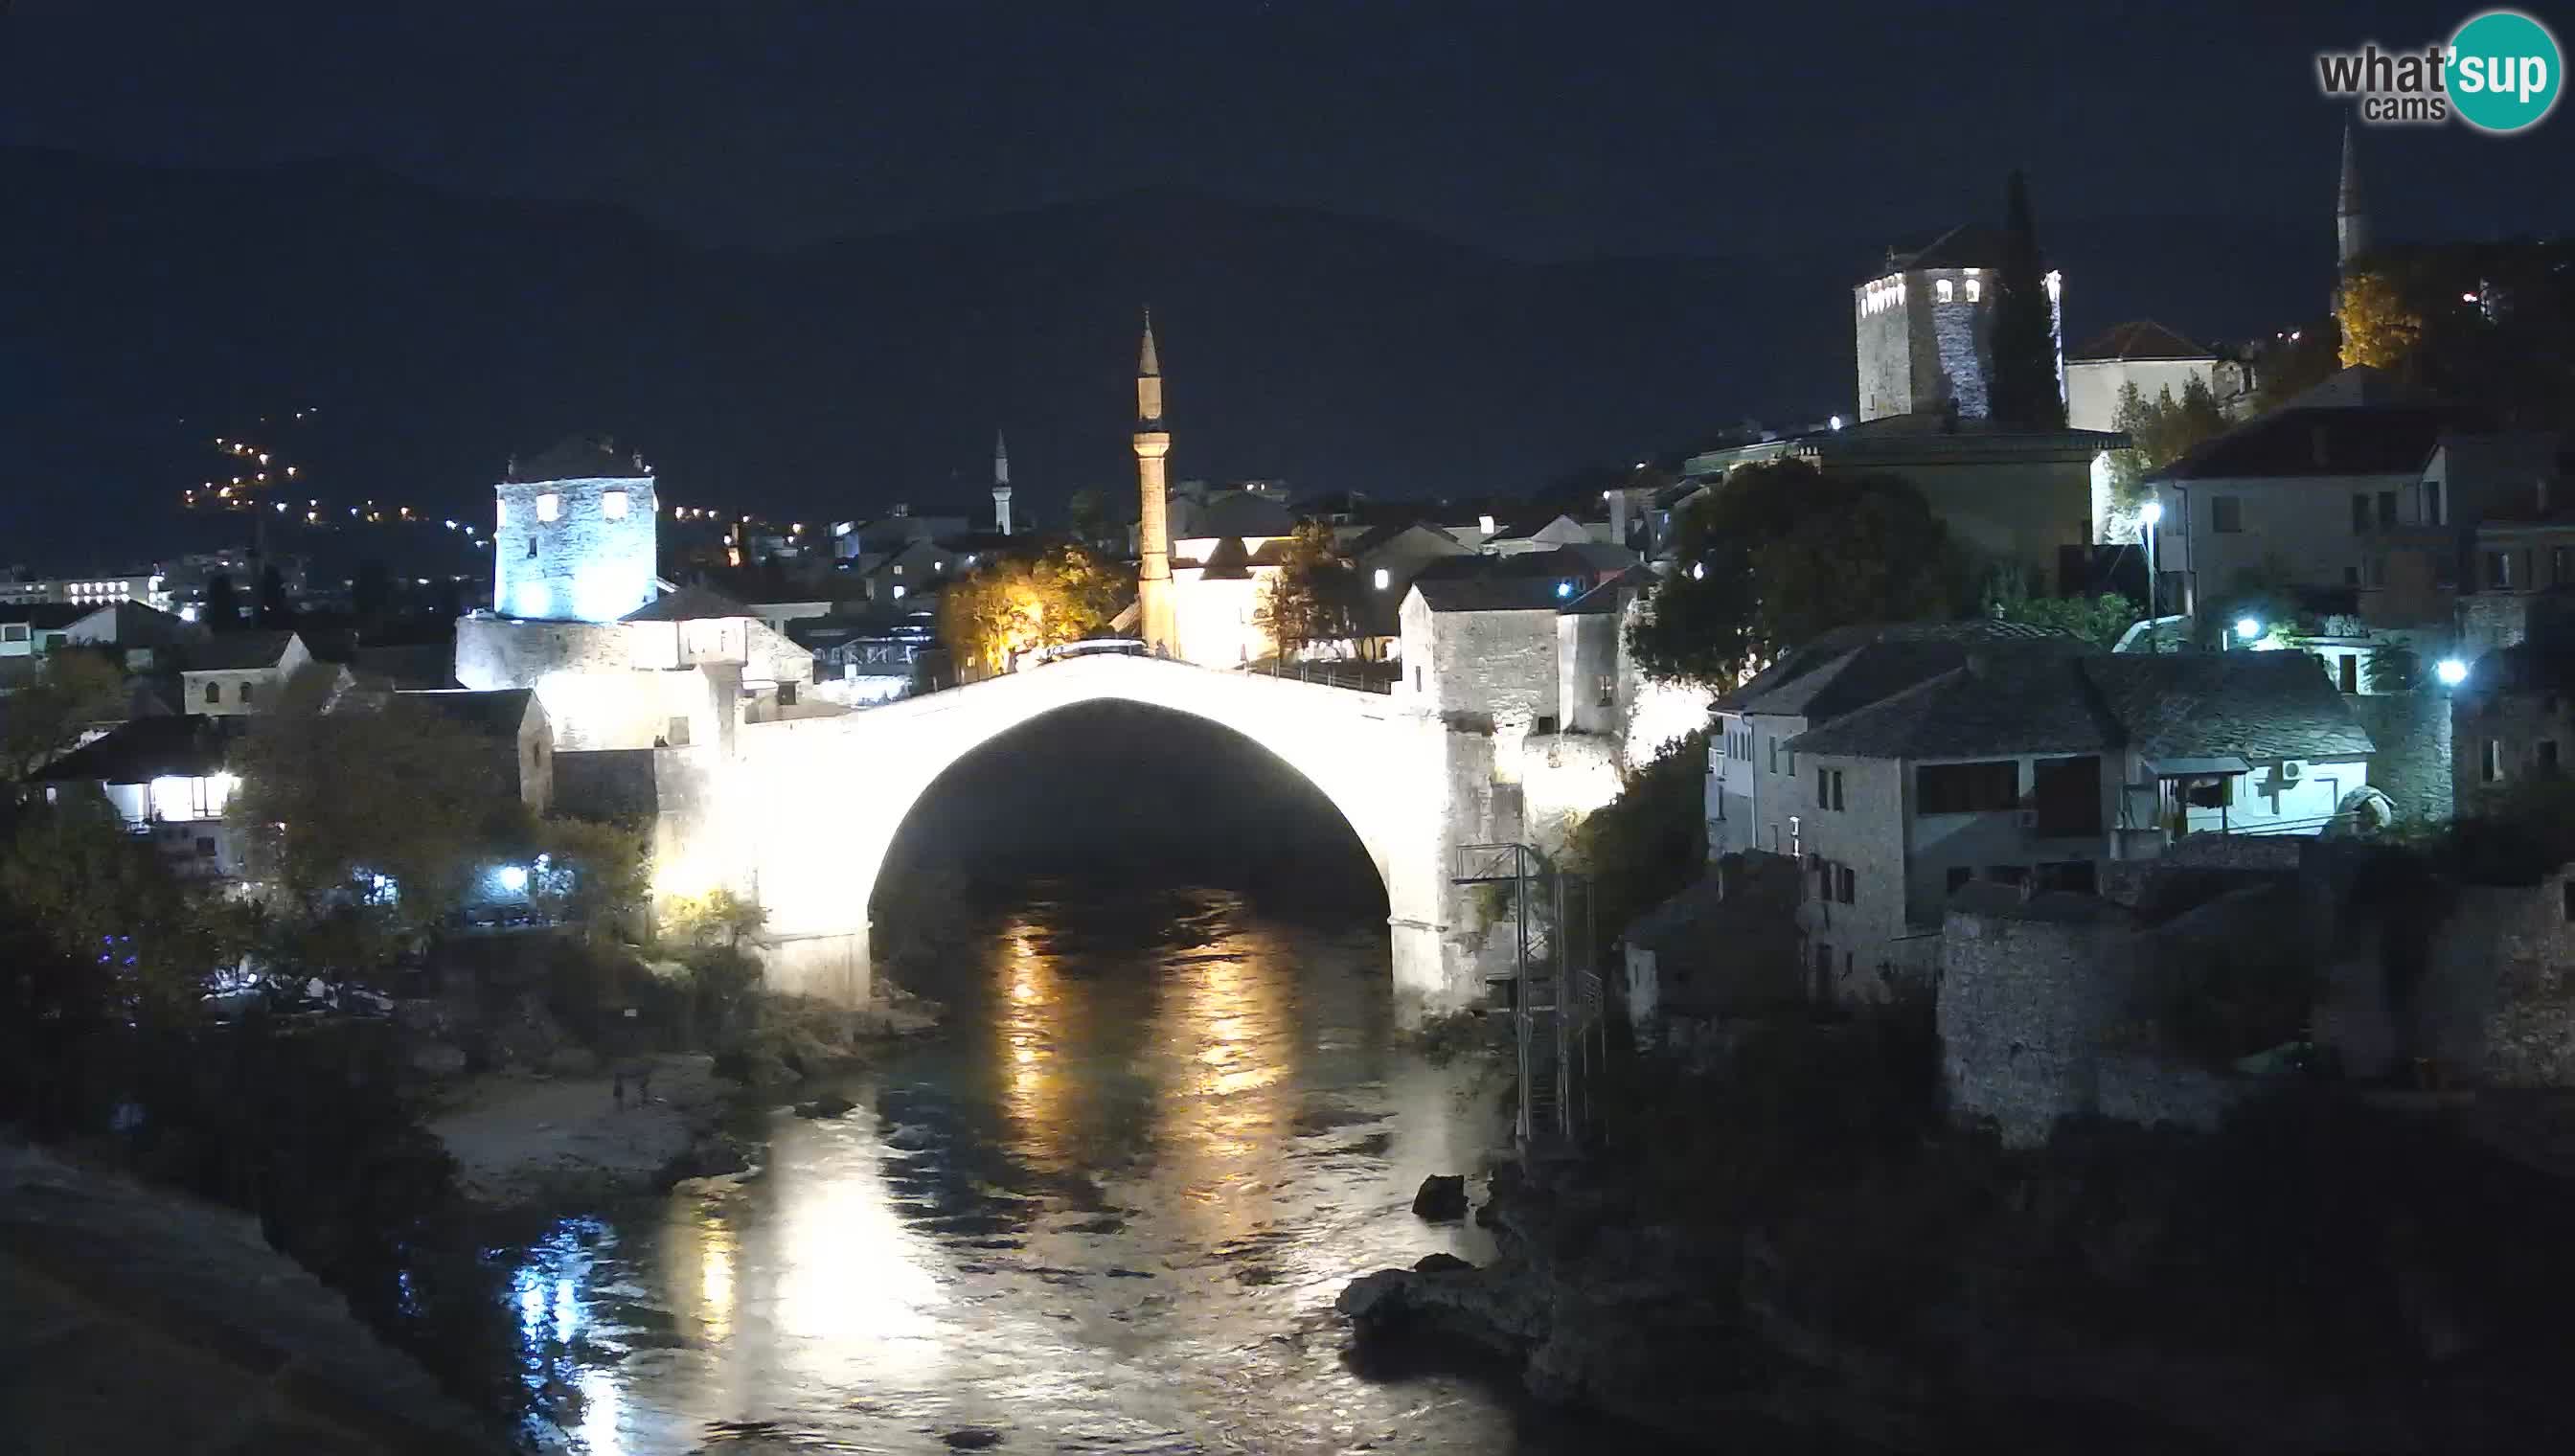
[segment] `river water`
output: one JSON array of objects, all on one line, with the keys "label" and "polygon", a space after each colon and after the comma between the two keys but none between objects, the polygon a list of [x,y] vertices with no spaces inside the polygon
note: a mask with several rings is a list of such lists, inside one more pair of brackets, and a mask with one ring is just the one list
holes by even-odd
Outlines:
[{"label": "river water", "polygon": [[1431,1065],[1394,1037],[1383,924],[1273,913],[1230,891],[1126,893],[1046,883],[989,917],[943,983],[915,987],[951,1005],[947,1023],[839,1086],[859,1107],[836,1121],[770,1116],[765,1172],[724,1199],[673,1198],[559,1225],[516,1256],[512,1297],[528,1382],[576,1449],[603,1456],[696,1451],[936,1451],[970,1428],[999,1436],[1003,1450],[1108,1452],[1569,1451],[1600,1436],[1523,1408],[1499,1385],[1459,1372],[1354,1372],[1329,1305],[1353,1275],[1441,1250],[1481,1261],[1492,1252],[1479,1229],[1418,1221],[1408,1203],[1424,1174],[1480,1170],[1502,1127],[1491,1071]]}]

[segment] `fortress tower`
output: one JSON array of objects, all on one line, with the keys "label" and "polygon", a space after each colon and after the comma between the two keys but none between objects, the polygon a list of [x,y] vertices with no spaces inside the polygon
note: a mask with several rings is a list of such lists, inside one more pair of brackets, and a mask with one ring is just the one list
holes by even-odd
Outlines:
[{"label": "fortress tower", "polygon": [[1139,575],[1139,629],[1144,644],[1157,656],[1178,657],[1179,649],[1170,560],[1166,463],[1171,441],[1164,422],[1163,386],[1150,310],[1146,312],[1137,383],[1138,415],[1133,438],[1140,476]]},{"label": "fortress tower", "polygon": [[493,543],[494,610],[506,618],[611,623],[654,601],[658,514],[654,477],[637,454],[620,455],[607,439],[576,437],[527,462],[513,462],[508,479],[496,485],[497,517]]},{"label": "fortress tower", "polygon": [[1012,491],[1006,441],[1001,433],[997,431],[992,494],[995,507],[995,530],[1005,538],[1012,534],[1012,522],[1011,509]]},{"label": "fortress tower", "polygon": [[[1990,417],[1992,311],[2009,242],[2001,231],[1962,225],[1912,249],[1890,248],[1875,275],[1852,289],[1859,419],[1864,422],[1897,415],[1942,413],[1952,408],[1965,420]],[[2061,275],[2049,266],[2042,277],[2050,305],[2050,327],[2062,390]]]}]

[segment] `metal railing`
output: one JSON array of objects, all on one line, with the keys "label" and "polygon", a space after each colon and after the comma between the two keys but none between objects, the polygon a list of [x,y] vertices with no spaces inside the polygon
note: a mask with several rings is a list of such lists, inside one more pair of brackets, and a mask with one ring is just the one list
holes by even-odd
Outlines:
[{"label": "metal railing", "polygon": [[1515,841],[1458,845],[1451,881],[1460,885],[1497,887],[1509,900],[1513,953],[1511,974],[1496,978],[1507,986],[1518,1073],[1517,1137],[1526,1151],[1572,1151],[1588,1119],[1583,1102],[1596,1058],[1604,1052],[1603,984],[1589,957],[1596,941],[1592,889],[1587,879],[1554,866],[1536,847]]}]

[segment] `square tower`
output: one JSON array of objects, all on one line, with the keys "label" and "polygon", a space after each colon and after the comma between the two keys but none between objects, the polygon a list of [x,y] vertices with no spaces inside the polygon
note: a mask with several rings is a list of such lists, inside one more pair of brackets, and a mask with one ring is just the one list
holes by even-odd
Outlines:
[{"label": "square tower", "polygon": [[524,464],[514,461],[509,479],[496,486],[498,513],[494,535],[494,608],[503,616],[528,620],[613,622],[655,600],[659,513],[654,478],[639,455],[618,456],[606,439],[574,439]]},{"label": "square tower", "polygon": [[[2006,239],[1996,230],[1958,226],[1919,249],[1889,252],[1880,273],[1853,289],[1859,420],[1866,421],[1893,415],[1945,412],[1953,402],[1961,418],[1980,419],[1990,416],[1991,336],[1994,300]],[[2045,274],[2060,395],[2063,381],[2060,276],[2052,270]]]}]

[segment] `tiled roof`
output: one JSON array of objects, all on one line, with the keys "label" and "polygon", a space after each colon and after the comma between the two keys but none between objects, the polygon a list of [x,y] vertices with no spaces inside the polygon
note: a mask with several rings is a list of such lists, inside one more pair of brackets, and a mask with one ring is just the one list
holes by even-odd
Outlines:
[{"label": "tiled roof", "polygon": [[[1946,622],[1860,625],[1834,630],[1793,651],[1717,701],[1716,711],[1798,715],[1818,724],[1963,664],[1968,647],[2034,645],[2044,652],[2073,653],[2084,650],[2081,640],[2055,630],[1980,618]],[[1841,662],[1865,649],[1884,649],[1862,664]],[[1817,706],[1817,697],[1836,680],[1841,684]],[[1830,667],[1831,675],[1805,682]]]},{"label": "tiled roof", "polygon": [[2214,351],[2153,320],[2138,320],[2120,324],[2107,329],[2067,355],[2068,362],[2133,360],[2140,361],[2181,361],[2214,360]]},{"label": "tiled roof", "polygon": [[276,667],[285,656],[296,635],[290,628],[219,633],[202,642],[189,645],[184,652],[184,671],[248,671]]},{"label": "tiled roof", "polygon": [[621,619],[626,622],[673,622],[758,617],[751,609],[720,594],[701,587],[687,586],[661,597]]},{"label": "tiled roof", "polygon": [[40,777],[59,780],[90,780],[117,783],[145,782],[160,776],[205,776],[221,770],[230,748],[251,719],[183,715],[134,719],[44,768]]},{"label": "tiled roof", "polygon": [[1427,533],[1453,548],[1458,554],[1464,554],[1468,549],[1457,543],[1442,528],[1422,522],[1412,521],[1386,524],[1370,528],[1348,542],[1343,548],[1344,553],[1354,559],[1361,558],[1383,546],[1415,531]]},{"label": "tiled roof", "polygon": [[1563,615],[1617,614],[1631,596],[1651,592],[1657,580],[1650,568],[1638,564],[1605,579],[1594,589],[1575,598],[1561,609]]},{"label": "tiled roof", "polygon": [[2446,431],[2479,431],[2489,424],[2483,413],[2466,407],[2427,405],[2378,405],[2355,407],[2287,407],[2253,419],[2211,439],[2154,475],[2149,480],[2211,480],[2338,475],[2404,475],[2419,472]]},{"label": "tiled roof", "polygon": [[1513,611],[1557,611],[1567,599],[1557,596],[1557,582],[1545,578],[1499,576],[1460,580],[1416,580],[1413,587],[1433,613]]},{"label": "tiled roof", "polygon": [[18,604],[0,604],[0,623],[25,623],[34,628],[48,630],[65,628],[94,611],[90,606],[64,603],[22,603]]},{"label": "tiled roof", "polygon": [[2315,658],[2301,651],[2107,655],[2084,660],[2084,670],[2137,748],[2149,757],[2235,755],[2254,761],[2369,754],[2375,747]]},{"label": "tiled roof", "polygon": [[529,689],[475,690],[456,689],[397,693],[398,702],[420,706],[486,733],[515,736],[525,722],[535,692]]},{"label": "tiled roof", "polygon": [[2082,673],[2083,658],[2056,653],[2004,652],[1983,655],[1863,708],[1832,718],[1791,740],[1796,751],[1818,754],[1923,759],[2026,752],[2093,752],[2121,742],[2121,729]]},{"label": "tiled roof", "polygon": [[1250,580],[1252,560],[1241,537],[1227,536],[1217,541],[1202,564],[1201,580]]}]

